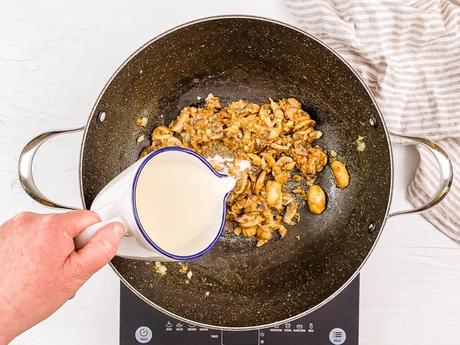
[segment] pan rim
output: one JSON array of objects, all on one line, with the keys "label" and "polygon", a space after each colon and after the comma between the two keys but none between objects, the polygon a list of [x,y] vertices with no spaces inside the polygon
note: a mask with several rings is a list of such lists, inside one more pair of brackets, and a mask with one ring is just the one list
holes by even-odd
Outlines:
[{"label": "pan rim", "polygon": [[89,126],[94,116],[98,105],[105,92],[118,74],[134,57],[154,42],[174,32],[192,25],[212,21],[216,21],[224,19],[248,19],[280,25],[300,33],[315,41],[334,54],[355,76],[366,91],[375,107],[384,130],[389,151],[390,165],[390,191],[386,208],[385,215],[376,238],[369,251],[359,266],[346,282],[338,289],[320,303],[303,312],[291,317],[278,321],[267,324],[253,326],[235,327],[211,325],[194,321],[175,314],[157,305],[145,297],[139,292],[122,276],[111,262],[109,264],[122,282],[127,287],[139,298],[152,307],[169,316],[186,323],[196,325],[200,327],[224,331],[244,331],[259,330],[269,328],[296,320],[309,314],[322,307],[342,292],[358,275],[378,243],[387,221],[392,200],[394,181],[394,168],[393,149],[390,137],[390,133],[384,119],[383,114],[373,93],[369,87],[351,64],[346,61],[336,50],[320,39],[298,27],[275,19],[260,16],[248,15],[229,14],[204,17],[183,23],[172,28],[156,36],[145,43],[124,60],[124,61],[116,70],[104,86],[94,104],[85,126],[80,149],[79,170],[79,178],[80,194],[84,209],[88,208],[87,207],[84,196],[82,171],[83,167],[84,144],[86,141]]}]

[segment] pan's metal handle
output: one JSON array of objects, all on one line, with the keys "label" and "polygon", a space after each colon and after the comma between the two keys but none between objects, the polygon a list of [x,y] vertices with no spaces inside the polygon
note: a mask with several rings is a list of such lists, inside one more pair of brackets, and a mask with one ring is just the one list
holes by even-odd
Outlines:
[{"label": "pan's metal handle", "polygon": [[62,205],[52,201],[42,194],[36,185],[33,176],[33,163],[36,152],[43,143],[52,138],[59,135],[78,132],[83,130],[86,127],[81,127],[76,129],[53,131],[47,132],[39,135],[26,144],[21,153],[19,158],[18,169],[19,180],[25,192],[36,201],[48,207],[64,209],[77,209],[74,207]]},{"label": "pan's metal handle", "polygon": [[453,169],[451,161],[445,151],[436,143],[427,139],[418,137],[414,137],[393,133],[391,135],[410,140],[418,144],[420,144],[431,152],[436,159],[439,167],[440,175],[440,183],[436,193],[426,204],[414,209],[399,211],[389,214],[389,217],[400,215],[420,213],[425,211],[433,207],[443,200],[449,192],[453,181]]}]

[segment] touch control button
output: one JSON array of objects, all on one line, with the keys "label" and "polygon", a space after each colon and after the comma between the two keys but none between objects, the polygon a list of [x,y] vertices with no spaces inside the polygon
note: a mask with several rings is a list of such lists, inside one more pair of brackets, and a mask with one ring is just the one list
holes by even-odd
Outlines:
[{"label": "touch control button", "polygon": [[152,338],[152,332],[150,328],[146,326],[142,326],[138,328],[137,329],[135,333],[135,337],[138,343],[144,344],[149,343]]},{"label": "touch control button", "polygon": [[332,344],[337,345],[341,345],[345,343],[346,338],[346,334],[344,330],[340,328],[335,328],[331,330],[329,334],[329,339],[331,343]]}]

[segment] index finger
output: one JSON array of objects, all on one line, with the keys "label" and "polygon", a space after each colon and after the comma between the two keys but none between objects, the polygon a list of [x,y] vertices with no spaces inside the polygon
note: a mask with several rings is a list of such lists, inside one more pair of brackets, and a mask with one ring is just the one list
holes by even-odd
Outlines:
[{"label": "index finger", "polygon": [[92,211],[84,210],[76,210],[60,214],[57,214],[55,220],[60,224],[62,224],[62,228],[65,230],[69,237],[74,238],[81,232],[88,227],[92,225],[101,221],[101,220],[98,214]]}]

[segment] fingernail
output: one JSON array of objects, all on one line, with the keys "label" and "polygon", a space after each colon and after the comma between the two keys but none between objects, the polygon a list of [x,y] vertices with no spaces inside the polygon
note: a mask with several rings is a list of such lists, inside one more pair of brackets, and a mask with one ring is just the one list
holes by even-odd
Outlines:
[{"label": "fingernail", "polygon": [[116,230],[120,237],[124,235],[125,231],[124,225],[118,222],[113,223],[114,225],[115,230]]}]

